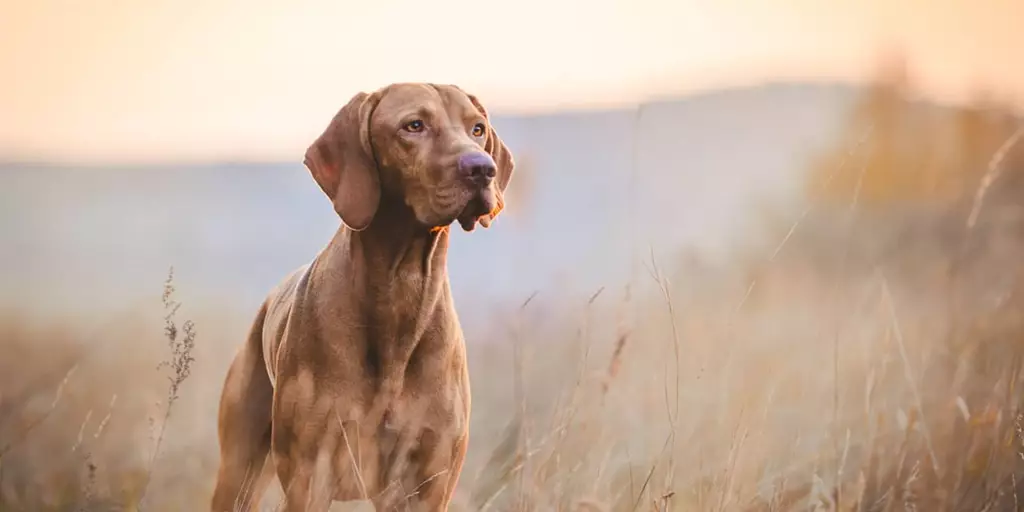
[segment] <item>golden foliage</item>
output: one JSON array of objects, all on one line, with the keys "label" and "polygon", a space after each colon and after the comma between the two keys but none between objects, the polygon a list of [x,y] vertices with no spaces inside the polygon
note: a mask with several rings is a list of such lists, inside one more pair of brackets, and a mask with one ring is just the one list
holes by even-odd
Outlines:
[{"label": "golden foliage", "polygon": [[[913,100],[912,86],[906,72],[899,65],[884,68],[878,80],[853,104],[847,123],[842,129],[836,146],[817,156],[811,161],[808,191],[811,199],[848,204],[855,193],[861,204],[880,205],[903,201],[945,203],[962,199],[971,193],[981,178],[993,153],[1013,134],[1019,124],[1010,111],[982,94],[969,106],[943,107]],[[1018,155],[1010,165],[1020,165],[1023,159]]]}]

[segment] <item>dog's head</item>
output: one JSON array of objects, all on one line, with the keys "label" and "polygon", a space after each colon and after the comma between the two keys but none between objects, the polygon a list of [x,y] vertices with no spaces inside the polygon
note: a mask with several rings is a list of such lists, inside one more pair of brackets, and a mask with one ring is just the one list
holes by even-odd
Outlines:
[{"label": "dog's head", "polygon": [[504,206],[503,194],[512,176],[514,165],[512,155],[490,125],[486,110],[475,97],[452,85],[402,83],[391,85],[372,93],[358,93],[338,112],[324,132],[307,150],[304,162],[320,187],[332,200],[335,210],[349,228],[358,231],[368,228],[384,200],[397,203],[411,211],[417,223],[428,229],[444,227],[457,220],[466,231],[473,230],[477,221],[487,228]]}]

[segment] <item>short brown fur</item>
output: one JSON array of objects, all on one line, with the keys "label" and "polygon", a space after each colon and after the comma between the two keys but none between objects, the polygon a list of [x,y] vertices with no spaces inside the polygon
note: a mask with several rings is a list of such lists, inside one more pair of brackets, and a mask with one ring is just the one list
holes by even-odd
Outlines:
[{"label": "short brown fur", "polygon": [[[354,96],[306,152],[305,164],[344,223],[312,263],[293,272],[271,293],[258,312],[248,337],[229,369],[221,397],[218,429],[221,459],[212,505],[213,512],[255,509],[266,486],[276,472],[283,486],[285,511],[325,511],[334,500],[370,499],[378,510],[448,510],[467,450],[470,396],[465,348],[449,285],[446,262],[450,224],[456,221],[469,232],[478,222],[487,228],[504,205],[502,195],[515,167],[510,153],[491,127],[480,101],[455,86],[405,83]],[[494,179],[474,186],[459,170],[467,153],[493,164]]]}]

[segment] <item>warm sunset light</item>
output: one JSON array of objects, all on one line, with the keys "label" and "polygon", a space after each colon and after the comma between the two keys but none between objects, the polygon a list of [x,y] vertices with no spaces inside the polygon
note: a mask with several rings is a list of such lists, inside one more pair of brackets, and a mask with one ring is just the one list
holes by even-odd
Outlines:
[{"label": "warm sunset light", "polygon": [[499,113],[631,104],[653,96],[769,80],[864,80],[881,51],[897,49],[907,54],[916,80],[935,98],[957,100],[981,84],[1024,104],[1024,70],[1019,66],[1024,34],[1019,30],[1024,4],[1013,0],[898,0],[652,1],[621,1],[415,2],[167,0],[40,0],[8,3],[0,20],[0,72],[6,77],[0,98],[0,158],[39,160],[191,160],[213,158],[280,158],[297,154],[353,92],[400,80],[454,82],[473,90]]},{"label": "warm sunset light", "polygon": [[[506,511],[620,512],[853,510],[1024,511],[1024,0],[0,0],[0,511],[211,510],[502,512]],[[397,81],[457,85],[476,97],[476,108],[455,89],[400,86],[381,97],[361,95]]]}]

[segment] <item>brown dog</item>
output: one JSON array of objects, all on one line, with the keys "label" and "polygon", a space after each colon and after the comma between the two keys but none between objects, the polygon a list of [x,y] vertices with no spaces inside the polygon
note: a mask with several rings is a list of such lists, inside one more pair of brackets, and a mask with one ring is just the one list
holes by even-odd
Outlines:
[{"label": "brown dog", "polygon": [[[344,222],[337,233],[312,263],[293,272],[263,303],[245,344],[229,367],[219,409],[220,466],[211,508],[215,512],[254,509],[275,468],[285,493],[285,511],[327,510],[333,500],[371,500],[377,510],[447,510],[467,450],[470,396],[464,340],[453,304],[446,268],[449,225],[455,221],[470,232],[478,221],[487,228],[503,206],[502,194],[511,179],[514,164],[510,153],[489,124],[486,111],[475,97],[454,86],[409,83],[390,85],[371,94],[359,93],[342,108],[306,153],[305,164]],[[270,453],[274,464],[264,466]]]}]

